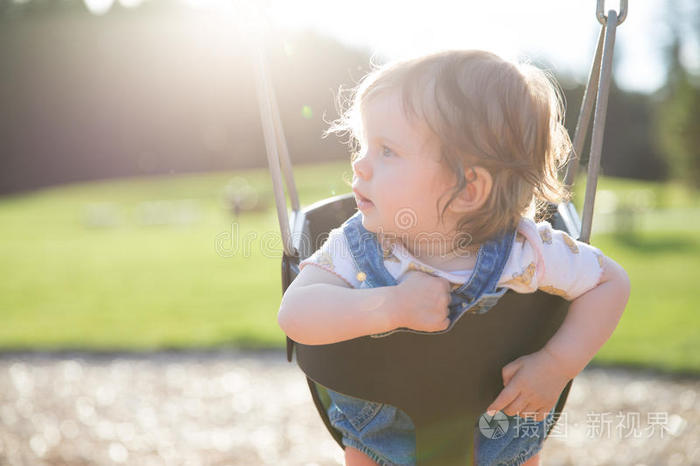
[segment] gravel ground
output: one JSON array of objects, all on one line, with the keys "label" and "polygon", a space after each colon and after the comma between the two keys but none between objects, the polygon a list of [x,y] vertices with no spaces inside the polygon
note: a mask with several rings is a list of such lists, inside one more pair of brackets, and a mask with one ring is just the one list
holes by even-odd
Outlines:
[{"label": "gravel ground", "polygon": [[[100,355],[81,353],[0,353],[0,465],[322,465],[342,465],[342,453],[316,413],[303,375],[296,365],[287,363],[282,352],[223,351],[219,352],[171,352],[133,355],[123,354]],[[589,367],[575,379],[561,422],[546,443],[542,455],[542,465],[700,465],[700,378],[679,378],[651,372]]]}]

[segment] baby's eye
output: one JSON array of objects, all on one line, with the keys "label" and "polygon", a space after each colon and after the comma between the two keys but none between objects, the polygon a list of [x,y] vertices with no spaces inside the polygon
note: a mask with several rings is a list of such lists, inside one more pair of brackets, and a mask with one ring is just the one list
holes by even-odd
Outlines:
[{"label": "baby's eye", "polygon": [[391,149],[386,146],[382,146],[382,155],[387,157],[390,156],[395,155],[395,154]]}]

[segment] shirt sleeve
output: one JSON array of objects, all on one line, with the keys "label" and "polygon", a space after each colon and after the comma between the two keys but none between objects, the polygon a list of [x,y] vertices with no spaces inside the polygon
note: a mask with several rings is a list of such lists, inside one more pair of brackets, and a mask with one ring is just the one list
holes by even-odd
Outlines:
[{"label": "shirt sleeve", "polygon": [[604,256],[598,248],[573,239],[563,231],[553,229],[548,222],[536,223],[529,219],[522,219],[518,227],[510,256],[499,284],[522,293],[528,293],[540,290],[572,300],[598,285],[602,274]]},{"label": "shirt sleeve", "polygon": [[344,234],[341,228],[337,228],[330,231],[328,237],[322,245],[309,257],[301,261],[299,266],[300,272],[306,265],[311,265],[319,267],[332,273],[340,278],[353,288],[357,288],[361,285],[357,277],[357,270]]}]

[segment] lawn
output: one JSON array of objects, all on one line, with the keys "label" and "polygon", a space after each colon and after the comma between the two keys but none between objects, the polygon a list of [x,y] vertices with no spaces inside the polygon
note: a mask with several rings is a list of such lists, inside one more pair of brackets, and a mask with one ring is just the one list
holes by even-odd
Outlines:
[{"label": "lawn", "polygon": [[[280,297],[280,242],[269,177],[265,169],[242,172],[113,180],[64,186],[20,195],[0,197],[0,314],[0,349],[40,349],[73,348],[107,350],[117,349],[132,350],[224,346],[283,347],[284,336],[275,323]],[[700,301],[700,240],[698,218],[686,214],[700,208],[699,196],[677,186],[601,178],[599,190],[614,193],[619,202],[642,199],[645,207],[666,210],[644,214],[644,230],[632,236],[593,231],[593,243],[628,269],[632,282],[632,298],[618,329],[594,360],[600,363],[640,364],[667,369],[700,373],[700,317],[693,307]],[[349,164],[333,164],[297,167],[296,174],[302,205],[348,190]],[[267,208],[242,213],[237,219],[222,203],[224,188],[235,178],[259,194],[260,203]],[[681,210],[677,226],[657,217]]]}]

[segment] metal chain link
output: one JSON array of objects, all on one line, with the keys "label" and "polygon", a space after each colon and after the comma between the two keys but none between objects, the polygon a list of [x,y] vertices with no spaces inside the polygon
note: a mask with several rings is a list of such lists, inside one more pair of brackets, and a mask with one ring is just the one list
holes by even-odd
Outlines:
[{"label": "metal chain link", "polygon": [[[598,20],[601,25],[605,26],[607,23],[608,16],[604,14],[605,0],[597,0],[597,8],[596,15]],[[617,13],[617,21],[616,23],[618,26],[623,23],[626,18],[627,14],[628,0],[620,0],[619,6],[619,10]]]}]

